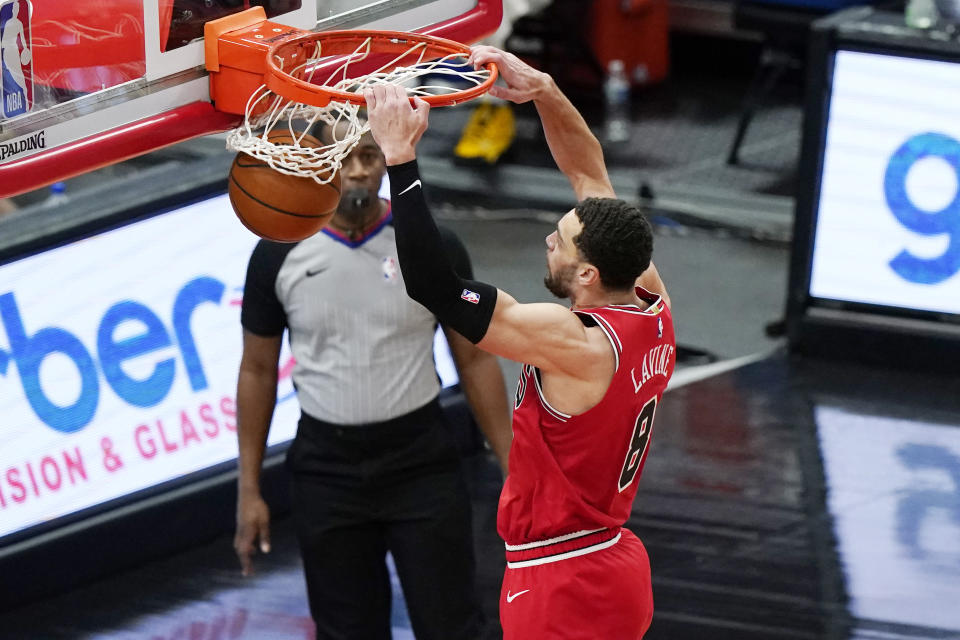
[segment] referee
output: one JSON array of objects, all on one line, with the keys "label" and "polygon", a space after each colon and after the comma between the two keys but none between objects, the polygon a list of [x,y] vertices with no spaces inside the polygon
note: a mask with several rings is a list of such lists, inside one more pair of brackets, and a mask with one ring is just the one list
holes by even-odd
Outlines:
[{"label": "referee", "polygon": [[[457,450],[437,400],[440,387],[432,356],[436,317],[407,296],[399,268],[389,203],[377,197],[386,169],[383,154],[368,133],[343,163],[341,203],[328,228],[294,245],[259,241],[249,261],[242,305],[243,351],[238,382],[239,485],[235,547],[245,575],[251,573],[254,548],[269,552],[269,510],[260,493],[259,478],[277,392],[279,356],[285,329],[296,363],[292,376],[302,411],[296,437],[286,456],[292,477],[292,503],[317,639],[389,640],[391,588],[384,555],[393,555],[417,640],[478,638],[483,622],[475,589],[470,504]],[[510,415],[498,360],[444,327],[466,396],[480,426],[505,472],[510,442]],[[444,248],[461,277],[472,278],[468,254],[454,233],[444,232]]]}]

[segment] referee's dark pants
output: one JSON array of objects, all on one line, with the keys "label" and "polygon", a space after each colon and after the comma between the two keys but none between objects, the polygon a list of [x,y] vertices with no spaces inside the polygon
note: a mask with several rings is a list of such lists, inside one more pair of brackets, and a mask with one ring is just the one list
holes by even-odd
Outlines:
[{"label": "referee's dark pants", "polygon": [[287,454],[287,465],[292,474],[292,499],[297,532],[302,553],[311,613],[317,627],[317,639],[377,640],[390,638],[391,585],[384,555],[389,550],[393,556],[417,640],[454,640],[478,638],[483,623],[475,588],[470,502],[455,443],[436,399],[418,410],[387,422],[346,426],[327,423],[302,414],[295,440]]}]

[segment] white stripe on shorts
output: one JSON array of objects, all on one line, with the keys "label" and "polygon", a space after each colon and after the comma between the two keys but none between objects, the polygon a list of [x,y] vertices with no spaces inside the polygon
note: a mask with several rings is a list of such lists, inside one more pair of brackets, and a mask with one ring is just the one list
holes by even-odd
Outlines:
[{"label": "white stripe on shorts", "polygon": [[513,569],[545,564],[559,561],[575,557],[584,555],[610,547],[617,543],[620,539],[622,534],[618,532],[614,538],[594,545],[555,555],[535,559],[512,562],[507,562],[507,567]]}]

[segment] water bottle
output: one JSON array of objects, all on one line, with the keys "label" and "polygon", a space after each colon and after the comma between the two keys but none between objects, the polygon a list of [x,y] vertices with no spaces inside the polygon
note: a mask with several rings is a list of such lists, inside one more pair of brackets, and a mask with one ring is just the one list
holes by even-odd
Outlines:
[{"label": "water bottle", "polygon": [[609,62],[607,73],[603,88],[605,104],[605,137],[608,142],[623,142],[630,139],[630,83],[626,73],[623,61],[615,59]]},{"label": "water bottle", "polygon": [[50,185],[48,197],[43,202],[44,206],[58,206],[63,204],[69,200],[69,198],[66,194],[66,183],[61,181],[62,182],[56,182]]},{"label": "water bottle", "polygon": [[939,21],[939,14],[937,5],[934,0],[908,0],[905,9],[905,23],[912,28],[923,29],[930,29]]}]

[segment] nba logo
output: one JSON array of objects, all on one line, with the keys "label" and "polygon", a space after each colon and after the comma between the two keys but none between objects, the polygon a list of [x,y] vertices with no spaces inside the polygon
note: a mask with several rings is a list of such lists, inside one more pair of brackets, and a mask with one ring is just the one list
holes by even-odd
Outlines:
[{"label": "nba logo", "polygon": [[32,6],[28,0],[0,0],[0,72],[2,72],[2,101],[0,101],[0,111],[5,119],[26,113],[33,105],[33,71],[30,21],[32,13]]},{"label": "nba logo", "polygon": [[396,281],[399,272],[399,268],[395,259],[390,256],[382,258],[382,270],[384,279],[389,282]]}]

